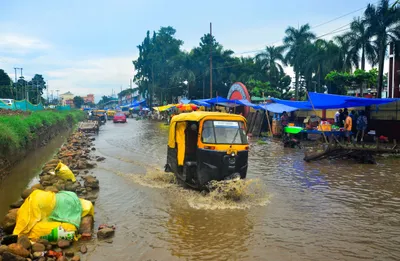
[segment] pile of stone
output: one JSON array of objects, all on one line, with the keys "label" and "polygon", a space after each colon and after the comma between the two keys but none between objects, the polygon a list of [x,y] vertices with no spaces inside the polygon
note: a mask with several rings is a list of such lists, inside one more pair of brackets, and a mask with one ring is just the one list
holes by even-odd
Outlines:
[{"label": "pile of stone", "polygon": [[[90,153],[96,149],[93,146],[94,138],[84,133],[76,132],[70,136],[67,143],[63,145],[55,157],[50,161],[44,165],[43,170],[40,176],[40,184],[44,190],[56,192],[63,190],[75,192],[80,197],[90,201],[94,204],[96,199],[97,199],[99,187],[99,182],[97,178],[92,175],[88,175],[90,169],[94,168],[97,164],[93,161],[101,161],[105,159],[102,157],[93,157]],[[76,182],[66,181],[53,174],[54,170],[60,161],[71,169],[77,180]],[[26,192],[28,195],[29,191]]]},{"label": "pile of stone", "polygon": [[60,240],[55,243],[51,243],[44,239],[40,239],[33,243],[27,236],[22,236],[18,238],[17,243],[12,243],[8,245],[0,245],[0,261],[29,261],[33,260],[42,261],[65,261],[69,260],[74,261],[80,261],[81,259],[80,255],[87,253],[87,249],[86,245],[81,245],[79,251],[75,251],[71,245],[71,242],[66,240]]},{"label": "pile of stone", "polygon": [[[92,156],[91,152],[95,150],[93,146],[94,138],[85,133],[75,132],[68,139],[66,144],[64,144],[54,158],[45,164],[40,175],[40,183],[34,185],[30,188],[23,191],[21,195],[21,199],[10,206],[10,210],[1,224],[0,233],[0,261],[12,260],[19,261],[37,260],[44,261],[61,261],[68,260],[79,261],[80,257],[76,250],[78,250],[77,246],[72,246],[70,241],[60,240],[54,243],[50,243],[45,240],[41,239],[32,244],[30,240],[25,236],[16,237],[11,235],[16,224],[17,211],[32,192],[36,189],[55,192],[64,191],[71,191],[76,193],[79,197],[91,201],[94,205],[98,196],[99,188],[99,180],[94,176],[89,174],[89,170],[97,165],[94,161],[102,161],[106,158]],[[92,238],[94,220],[90,214],[82,218],[79,230],[81,240],[88,240]],[[76,183],[69,180],[64,180],[55,175],[54,171],[57,165],[60,161],[69,167],[76,177]],[[115,234],[105,231],[101,231],[101,239],[112,237]],[[83,254],[87,252],[87,248],[84,244],[79,249],[80,253]]]}]

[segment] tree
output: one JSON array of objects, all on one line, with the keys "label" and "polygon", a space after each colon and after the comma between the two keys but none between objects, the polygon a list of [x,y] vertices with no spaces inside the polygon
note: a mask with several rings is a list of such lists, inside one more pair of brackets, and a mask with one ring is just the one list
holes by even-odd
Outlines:
[{"label": "tree", "polygon": [[46,89],[46,83],[44,80],[43,76],[39,74],[35,74],[31,81],[30,81],[27,83],[29,92],[29,101],[37,104],[41,102],[41,97],[43,94],[43,90]]},{"label": "tree", "polygon": [[395,42],[400,40],[400,7],[396,5],[389,6],[389,0],[380,0],[379,4],[376,6],[370,3],[364,13],[366,23],[369,27],[368,29],[370,34],[375,38],[375,45],[378,51],[377,55],[378,65],[378,78],[377,85],[378,97],[380,98],[382,93],[383,83],[383,79],[384,63],[388,42]]},{"label": "tree", "polygon": [[0,69],[0,97],[3,98],[13,98],[12,87],[12,83],[10,78],[8,75],[4,70]]},{"label": "tree", "polygon": [[251,95],[258,97],[279,97],[280,95],[280,93],[276,90],[272,88],[269,82],[263,82],[255,80],[251,80],[247,83],[247,87]]},{"label": "tree", "polygon": [[309,24],[306,24],[297,29],[291,26],[286,29],[285,33],[286,35],[283,40],[285,48],[288,50],[285,57],[286,62],[292,66],[295,73],[295,98],[298,99],[299,95],[299,83],[300,73],[304,59],[306,58],[304,52],[305,48],[312,42],[310,41],[316,38],[315,34],[311,32]]},{"label": "tree", "polygon": [[[353,57],[354,61],[359,59],[359,52],[361,52],[361,70],[365,70],[365,64],[367,59],[373,66],[376,62],[376,50],[373,44],[372,39],[372,34],[371,30],[368,30],[368,25],[365,19],[359,17],[354,19],[350,25],[350,32],[344,35],[344,37],[348,37],[351,47],[349,51],[349,55]],[[356,64],[357,69],[359,64]]]},{"label": "tree", "polygon": [[279,76],[282,71],[283,73],[283,65],[285,65],[285,60],[283,54],[285,47],[283,46],[277,46],[279,47],[271,46],[267,46],[264,51],[258,54],[257,54],[255,58],[259,61],[263,70],[265,70],[265,71],[268,76],[271,86],[276,87],[279,80]]},{"label": "tree", "polygon": [[361,97],[363,94],[363,85],[371,86],[375,84],[377,79],[378,72],[375,68],[367,72],[365,70],[357,69],[353,74],[345,72],[341,72],[333,71],[328,74],[325,78],[327,81],[332,83],[343,88],[338,94],[347,94],[342,92],[348,88],[359,88]]},{"label": "tree", "polygon": [[76,108],[79,108],[77,109],[82,108],[80,107],[84,104],[84,100],[83,98],[79,96],[75,96],[73,99],[73,102]]}]

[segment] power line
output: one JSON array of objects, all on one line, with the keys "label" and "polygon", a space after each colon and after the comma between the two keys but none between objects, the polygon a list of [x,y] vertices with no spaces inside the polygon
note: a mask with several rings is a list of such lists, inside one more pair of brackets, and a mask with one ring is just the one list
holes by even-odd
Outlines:
[{"label": "power line", "polygon": [[[314,29],[330,23],[338,20],[342,18],[360,11],[365,9],[369,6],[367,5],[363,7],[345,14],[335,18],[314,26],[311,26],[310,29]],[[252,53],[259,52],[263,51],[265,49],[257,49],[259,50],[254,50],[246,51],[238,53],[235,53],[236,55]],[[350,25],[352,23],[349,23],[330,32],[323,35],[317,37],[317,39],[318,39],[326,35],[334,34],[333,33],[333,32],[346,26]],[[277,43],[281,41],[281,39],[267,44],[267,46],[276,44]],[[380,2],[381,1],[378,1],[373,4],[376,4]]]}]

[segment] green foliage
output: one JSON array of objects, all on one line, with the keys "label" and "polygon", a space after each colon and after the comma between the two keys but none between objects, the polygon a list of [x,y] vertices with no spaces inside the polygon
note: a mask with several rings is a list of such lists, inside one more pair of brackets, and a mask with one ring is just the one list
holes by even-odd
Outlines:
[{"label": "green foliage", "polygon": [[274,97],[280,97],[280,93],[275,89],[272,88],[269,82],[263,82],[255,80],[250,80],[247,85],[247,87],[252,96],[263,97],[269,97],[267,96]]},{"label": "green foliage", "polygon": [[355,70],[354,74],[346,72],[341,72],[333,71],[329,73],[326,75],[325,80],[334,84],[337,86],[342,86],[342,88],[361,88],[361,90],[364,84],[368,86],[370,86],[376,83],[377,79],[378,73],[377,69],[374,68],[367,72],[363,70],[359,69]]},{"label": "green foliage", "polygon": [[52,111],[46,111],[34,112],[28,115],[24,115],[0,116],[0,150],[4,153],[24,147],[35,138],[38,130],[44,126],[49,126],[57,124],[61,125],[65,125],[68,120],[72,120],[73,124],[84,118],[84,112],[77,110],[75,111],[62,112]]},{"label": "green foliage", "polygon": [[12,83],[10,78],[6,72],[4,70],[0,69],[0,98],[11,98],[12,96],[12,87],[11,83]]},{"label": "green foliage", "polygon": [[75,96],[73,99],[73,102],[76,108],[79,108],[77,109],[82,108],[80,107],[84,104],[84,100],[83,98],[79,96]]}]

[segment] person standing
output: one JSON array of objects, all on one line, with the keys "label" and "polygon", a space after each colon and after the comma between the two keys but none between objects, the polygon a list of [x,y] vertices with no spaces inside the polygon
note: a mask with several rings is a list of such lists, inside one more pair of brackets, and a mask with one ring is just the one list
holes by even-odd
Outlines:
[{"label": "person standing", "polygon": [[335,119],[335,124],[336,126],[340,127],[340,116],[343,112],[342,109],[340,109],[335,113],[335,117],[334,121]]},{"label": "person standing", "polygon": [[345,112],[343,112],[343,113],[345,117],[344,127],[345,131],[345,136],[350,144],[351,138],[352,122],[352,118],[349,116],[347,111]]},{"label": "person standing", "polygon": [[361,111],[359,116],[357,120],[357,133],[355,139],[357,142],[359,133],[361,133],[361,142],[363,142],[363,138],[365,134],[366,128],[367,130],[367,125],[368,123],[367,118],[364,111]]},{"label": "person standing", "polygon": [[352,119],[352,133],[356,133],[356,126],[357,118],[358,116],[356,111],[354,110],[352,110],[349,115]]},{"label": "person standing", "polygon": [[288,119],[289,119],[286,111],[283,111],[281,118],[280,116],[281,125],[282,131],[281,129],[282,135],[283,138],[285,131],[284,133],[284,128],[288,126]]},{"label": "person standing", "polygon": [[348,114],[348,110],[346,107],[340,115],[339,118],[339,122],[340,126],[339,124],[340,127],[344,127],[345,122],[348,115],[350,114]]}]

